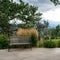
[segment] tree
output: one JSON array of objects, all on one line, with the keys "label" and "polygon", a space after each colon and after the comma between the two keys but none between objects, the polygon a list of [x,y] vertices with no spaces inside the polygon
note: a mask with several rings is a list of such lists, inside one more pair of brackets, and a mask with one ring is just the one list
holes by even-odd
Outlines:
[{"label": "tree", "polygon": [[57,25],[56,28],[56,37],[60,37],[60,25]]},{"label": "tree", "polygon": [[11,26],[9,22],[9,21],[14,19],[17,18],[18,20],[18,18],[24,22],[25,22],[25,25],[23,26],[28,27],[34,26],[34,24],[35,22],[40,20],[41,13],[37,13],[37,10],[38,8],[28,4],[29,3],[25,4],[22,0],[20,0],[20,3],[18,5],[15,1],[14,3],[13,0],[0,0],[0,28],[2,29],[3,33],[8,34],[10,31],[10,26]]},{"label": "tree", "polygon": [[47,35],[48,35],[48,31],[49,23],[48,21],[44,21],[44,34]]},{"label": "tree", "polygon": [[44,28],[44,24],[43,24],[40,22],[39,22],[36,24],[39,35],[39,41],[42,37],[42,35]]},{"label": "tree", "polygon": [[[18,5],[15,1],[14,3],[13,0],[0,0],[0,28],[1,28],[3,32],[8,33],[10,28],[10,26],[9,21],[16,18],[21,20],[26,23],[25,24],[24,26],[27,27],[33,27],[36,21],[37,23],[40,19],[41,21],[41,17],[40,17],[42,14],[38,12],[37,14],[37,12],[38,8],[34,6],[30,5],[27,3],[25,3],[21,0],[20,1],[20,3]],[[55,1],[55,3],[60,1],[56,0],[58,1],[54,0],[50,0],[53,2]]]},{"label": "tree", "polygon": [[60,4],[60,1],[58,0],[49,0],[55,4],[55,6]]},{"label": "tree", "polygon": [[55,39],[56,37],[56,29],[54,28],[49,28],[49,34],[51,38],[51,39]]},{"label": "tree", "polygon": [[6,35],[9,31],[10,27],[9,21],[17,17],[16,16],[16,15],[18,11],[18,4],[11,2],[13,1],[7,0],[0,0],[0,28],[2,29],[3,33],[6,33]]},{"label": "tree", "polygon": [[42,24],[41,22],[36,23],[37,29],[39,33],[39,41],[41,37],[42,38],[45,36],[43,35],[48,35],[48,30],[49,22],[44,20]]},{"label": "tree", "polygon": [[9,28],[9,20],[13,18],[14,17],[11,17],[15,15],[11,12],[14,11],[12,9],[12,5],[11,1],[7,0],[0,0],[0,27],[2,28],[3,32],[7,33]]},{"label": "tree", "polygon": [[27,3],[28,4],[22,3],[24,4],[20,4],[23,6],[22,10],[19,14],[17,18],[20,20],[22,20],[25,24],[24,23],[24,28],[29,28],[34,26],[35,22],[39,21],[41,18],[40,16],[43,15],[41,13],[37,13],[38,8],[34,6],[30,5]]},{"label": "tree", "polygon": [[56,38],[60,38],[60,25],[58,25],[54,28],[51,28],[49,29],[50,35],[52,39]]}]

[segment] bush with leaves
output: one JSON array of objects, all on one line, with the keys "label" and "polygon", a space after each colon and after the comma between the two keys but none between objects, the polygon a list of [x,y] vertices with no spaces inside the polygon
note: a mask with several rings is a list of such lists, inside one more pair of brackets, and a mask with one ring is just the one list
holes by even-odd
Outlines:
[{"label": "bush with leaves", "polygon": [[37,44],[38,38],[33,34],[31,34],[31,42],[33,47],[36,46],[37,46]]},{"label": "bush with leaves", "polygon": [[60,46],[60,41],[59,39],[58,46],[59,48]]},{"label": "bush with leaves", "polygon": [[37,42],[37,47],[43,47],[44,44],[42,43],[44,42],[38,41]]},{"label": "bush with leaves", "polygon": [[46,40],[48,41],[44,41],[44,47],[49,48],[55,48],[56,47],[55,43],[51,40]]},{"label": "bush with leaves", "polygon": [[0,36],[0,49],[8,48],[8,42],[9,44],[8,38],[4,36]]}]

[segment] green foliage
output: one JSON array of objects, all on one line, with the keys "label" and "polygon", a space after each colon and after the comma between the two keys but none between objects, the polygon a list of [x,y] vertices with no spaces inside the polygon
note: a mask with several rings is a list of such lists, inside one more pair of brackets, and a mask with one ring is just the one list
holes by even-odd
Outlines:
[{"label": "green foliage", "polygon": [[34,23],[40,20],[42,18],[40,17],[42,14],[38,12],[37,14],[37,12],[38,8],[34,6],[27,4],[29,3],[25,4],[25,3],[20,5],[24,6],[23,7],[17,18],[21,20],[26,24],[22,25],[24,28],[34,27]]},{"label": "green foliage", "polygon": [[8,38],[4,36],[0,36],[0,49],[3,49],[8,47],[8,42],[9,44],[8,39]]},{"label": "green foliage", "polygon": [[43,42],[39,41],[37,41],[37,47],[43,47],[44,46]]},{"label": "green foliage", "polygon": [[55,4],[55,6],[59,4],[60,4],[60,1],[58,0],[49,0]]},{"label": "green foliage", "polygon": [[57,48],[59,44],[60,39],[59,41],[59,39],[52,39],[52,40],[54,43]]},{"label": "green foliage", "polygon": [[11,26],[9,22],[14,19],[16,18],[18,21],[18,19],[25,23],[25,24],[22,26],[26,28],[29,27],[27,28],[32,27],[34,26],[34,22],[41,20],[40,19],[41,13],[38,12],[37,14],[36,12],[38,8],[34,6],[27,4],[29,3],[25,3],[21,0],[20,0],[19,4],[15,2],[12,1],[14,0],[1,0],[0,3],[0,28],[2,28],[3,33],[9,33],[10,32],[10,28]]},{"label": "green foliage", "polygon": [[56,30],[55,33],[56,31],[56,36],[57,38],[60,37],[60,25],[58,25],[56,26]]},{"label": "green foliage", "polygon": [[45,41],[44,42],[44,47],[51,48],[60,47],[60,39],[53,39]]},{"label": "green foliage", "polygon": [[39,41],[41,37],[42,38],[45,36],[43,35],[48,35],[48,30],[49,22],[47,21],[43,21],[43,23],[40,22],[36,23],[37,29],[39,33]]},{"label": "green foliage", "polygon": [[38,38],[33,34],[31,34],[31,40],[32,46],[37,46],[37,44]]},{"label": "green foliage", "polygon": [[18,5],[17,4],[12,2],[9,0],[1,0],[0,3],[0,28],[2,28],[3,33],[8,33],[9,31],[10,26],[9,21],[15,18],[16,17],[17,11],[18,7],[17,9]]},{"label": "green foliage", "polygon": [[54,38],[59,39],[60,37],[60,25],[58,25],[54,28],[49,29],[49,31],[51,39],[56,39]]},{"label": "green foliage", "polygon": [[56,47],[60,47],[60,39],[52,39],[52,40],[55,44]]},{"label": "green foliage", "polygon": [[44,47],[49,48],[55,48],[56,47],[54,42],[50,40],[46,40],[48,41],[44,41]]},{"label": "green foliage", "polygon": [[58,46],[59,48],[60,46],[60,41],[59,39]]},{"label": "green foliage", "polygon": [[58,40],[54,40],[56,45],[56,47],[60,47],[60,39],[56,39]]},{"label": "green foliage", "polygon": [[49,40],[49,36],[47,34],[45,37],[44,35],[44,40]]},{"label": "green foliage", "polygon": [[50,39],[52,40],[47,40],[41,41],[37,41],[37,46],[40,47],[51,48],[56,48],[60,47],[60,39]]}]

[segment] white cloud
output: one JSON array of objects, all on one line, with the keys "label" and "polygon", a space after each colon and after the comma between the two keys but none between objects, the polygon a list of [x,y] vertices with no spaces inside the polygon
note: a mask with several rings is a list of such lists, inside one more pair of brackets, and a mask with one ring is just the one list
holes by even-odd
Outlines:
[{"label": "white cloud", "polygon": [[57,22],[55,23],[60,22],[60,8],[56,8],[58,9],[55,9],[48,11],[42,14],[44,15],[42,17],[49,21],[50,22]]},{"label": "white cloud", "polygon": [[16,19],[11,20],[9,23],[12,24],[15,24],[13,23],[18,24],[24,24],[26,22],[21,22],[23,21]]}]

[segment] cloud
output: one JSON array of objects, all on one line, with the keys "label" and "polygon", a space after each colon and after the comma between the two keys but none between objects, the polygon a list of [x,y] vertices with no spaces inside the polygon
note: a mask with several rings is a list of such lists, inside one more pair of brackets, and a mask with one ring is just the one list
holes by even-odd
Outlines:
[{"label": "cloud", "polygon": [[51,27],[56,27],[54,26],[60,25],[60,8],[56,8],[58,9],[53,9],[48,11],[44,13],[43,14],[42,16],[46,21],[47,19]]},{"label": "cloud", "polygon": [[[45,12],[49,10],[54,8],[55,7],[53,3],[49,0],[22,0],[26,3],[30,3],[28,4],[33,5],[38,7],[38,11],[41,12]],[[17,2],[20,0],[13,0]]]},{"label": "cloud", "polygon": [[22,1],[30,3],[34,5],[37,4],[37,5],[41,3],[43,4],[44,3],[48,3],[49,5],[50,1],[48,0],[24,0]]},{"label": "cloud", "polygon": [[30,4],[38,7],[40,9],[37,9],[41,12],[44,12],[48,10],[53,8],[54,6],[54,4],[49,0],[22,0],[26,3],[29,3]]},{"label": "cloud", "polygon": [[44,15],[42,17],[52,22],[60,22],[60,8],[56,8],[58,9],[55,9],[48,11],[42,14]]}]

